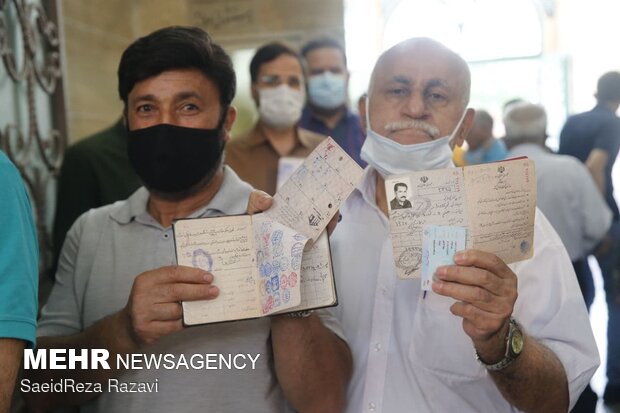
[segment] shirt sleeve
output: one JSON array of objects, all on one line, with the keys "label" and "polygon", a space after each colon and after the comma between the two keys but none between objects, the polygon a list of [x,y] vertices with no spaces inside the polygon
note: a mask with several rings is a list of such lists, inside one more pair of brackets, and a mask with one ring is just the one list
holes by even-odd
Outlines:
[{"label": "shirt sleeve", "polygon": [[0,158],[0,337],[20,339],[28,342],[31,348],[35,343],[36,319],[38,306],[38,249],[37,236],[30,202],[19,173],[15,167],[5,159]]},{"label": "shirt sleeve", "polygon": [[347,342],[341,325],[339,320],[335,317],[333,313],[327,309],[320,309],[315,311],[319,317],[323,325],[344,341]]},{"label": "shirt sleeve", "polygon": [[576,212],[581,218],[581,226],[582,242],[580,243],[583,247],[582,255],[586,255],[597,245],[607,232],[611,225],[613,215],[605,200],[599,192],[593,179],[587,168],[579,161],[575,160],[573,167],[575,172],[575,181],[574,183],[581,201],[579,208]]},{"label": "shirt sleeve", "polygon": [[55,282],[47,302],[42,310],[37,336],[57,336],[77,334],[83,330],[81,315],[81,303],[76,280],[77,276],[76,267],[80,245],[80,239],[89,213],[85,213],[78,219],[69,231],[62,249],[55,278]]},{"label": "shirt sleeve", "polygon": [[614,118],[607,119],[601,126],[594,138],[593,149],[600,149],[606,151],[611,156],[616,154],[620,147],[620,123]]},{"label": "shirt sleeve", "polygon": [[542,213],[537,210],[535,229],[535,253],[534,258],[511,265],[519,280],[519,297],[515,305],[514,316],[522,325],[526,333],[538,340],[552,350],[562,363],[567,377],[571,409],[590,380],[600,362],[597,348],[588,315],[570,259],[560,239]]}]

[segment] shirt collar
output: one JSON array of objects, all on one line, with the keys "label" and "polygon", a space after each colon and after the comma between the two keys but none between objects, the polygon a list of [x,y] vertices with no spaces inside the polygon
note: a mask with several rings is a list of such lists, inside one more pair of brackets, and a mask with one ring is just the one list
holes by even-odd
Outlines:
[{"label": "shirt collar", "polygon": [[517,145],[510,150],[509,155],[510,157],[527,156],[532,156],[532,155],[548,153],[543,147],[537,144],[531,143],[524,143]]},{"label": "shirt collar", "polygon": [[[248,149],[252,149],[258,146],[267,144],[270,145],[266,135],[260,122],[258,122],[254,125],[252,133],[251,132],[249,138],[246,142],[246,146]],[[314,147],[309,136],[309,132],[299,127],[296,127],[296,135],[295,133],[296,146],[300,144],[305,147],[310,148]]]},{"label": "shirt collar", "polygon": [[[330,130],[320,118],[314,115],[308,104],[306,105],[302,111],[301,124],[306,125],[312,124],[319,125],[326,129],[326,130]],[[348,106],[345,106],[345,113],[332,130],[336,129],[341,123],[357,122],[356,115],[352,112]]]},{"label": "shirt collar", "polygon": [[364,170],[361,182],[358,185],[353,191],[352,196],[361,197],[364,202],[373,207],[378,208],[376,204],[376,172],[371,166],[367,166]]},{"label": "shirt collar", "polygon": [[[201,217],[207,215],[238,215],[246,212],[248,198],[253,189],[250,185],[240,179],[234,171],[225,164],[223,181],[219,190],[208,204],[191,214],[188,218],[192,218]],[[150,215],[147,210],[147,206],[149,197],[149,192],[145,187],[141,187],[135,192],[125,201],[115,203],[116,208],[112,210],[111,217],[121,225],[127,224],[133,220],[136,219],[145,224],[155,224],[156,222]]]},{"label": "shirt collar", "polygon": [[373,208],[380,217],[382,223],[387,226],[388,222],[387,218],[379,208],[376,203],[376,185],[377,181],[376,176],[377,173],[372,167],[368,166],[365,169],[360,183],[350,196],[350,200],[355,198]]}]

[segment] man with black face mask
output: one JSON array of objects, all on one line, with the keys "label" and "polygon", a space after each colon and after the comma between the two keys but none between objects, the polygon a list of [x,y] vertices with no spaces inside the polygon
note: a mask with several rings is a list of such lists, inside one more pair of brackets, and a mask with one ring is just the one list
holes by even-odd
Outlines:
[{"label": "man with black face mask", "polygon": [[[68,234],[61,256],[55,285],[40,321],[38,348],[107,349],[111,370],[27,370],[29,381],[60,383],[67,379],[103,385],[97,393],[71,392],[24,393],[36,408],[83,404],[81,411],[137,412],[252,411],[284,411],[289,403],[297,411],[340,411],[344,402],[344,391],[351,367],[349,351],[335,319],[321,310],[302,317],[284,316],[183,328],[181,301],[218,299],[218,274],[187,267],[176,266],[171,226],[174,219],[242,214],[264,209],[270,205],[270,198],[252,193],[252,188],[223,163],[223,150],[237,112],[230,104],[235,93],[235,77],[229,56],[199,28],[169,27],[137,40],[124,52],[119,67],[119,93],[125,105],[125,119],[129,133],[128,148],[130,161],[145,185],[126,200],[87,212],[78,219]],[[192,360],[194,355],[243,355],[247,370],[221,366],[217,372],[207,372],[202,368],[120,370],[115,356],[142,353]],[[109,385],[110,379],[128,383],[157,383],[157,392],[124,393]]]}]

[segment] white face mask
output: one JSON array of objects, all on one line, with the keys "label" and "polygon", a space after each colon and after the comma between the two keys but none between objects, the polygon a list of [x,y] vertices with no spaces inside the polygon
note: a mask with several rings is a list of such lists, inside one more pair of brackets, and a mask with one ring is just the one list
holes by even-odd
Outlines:
[{"label": "white face mask", "polygon": [[428,142],[404,145],[383,136],[372,130],[368,113],[369,103],[367,99],[366,109],[367,129],[367,136],[361,150],[361,158],[385,178],[390,175],[402,174],[412,171],[420,171],[453,167],[451,143],[460,127],[465,116],[466,110],[451,134]]},{"label": "white face mask", "polygon": [[258,107],[260,118],[264,123],[271,127],[280,129],[290,127],[296,124],[300,119],[305,99],[305,91],[292,89],[287,85],[283,84],[273,88],[262,88],[258,90],[259,98],[259,107]]}]

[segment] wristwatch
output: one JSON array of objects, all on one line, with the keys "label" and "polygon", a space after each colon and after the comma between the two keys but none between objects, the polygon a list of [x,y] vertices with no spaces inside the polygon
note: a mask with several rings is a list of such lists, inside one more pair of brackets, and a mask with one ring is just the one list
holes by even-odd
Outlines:
[{"label": "wristwatch", "polygon": [[306,318],[310,316],[313,312],[313,310],[301,310],[303,311],[298,311],[287,313],[286,315],[292,318]]},{"label": "wristwatch", "polygon": [[488,371],[500,371],[508,366],[519,357],[523,349],[524,343],[524,337],[520,327],[516,320],[511,317],[509,323],[509,327],[506,339],[506,351],[503,359],[498,362],[493,364],[489,364],[482,360],[476,350],[476,358]]}]

